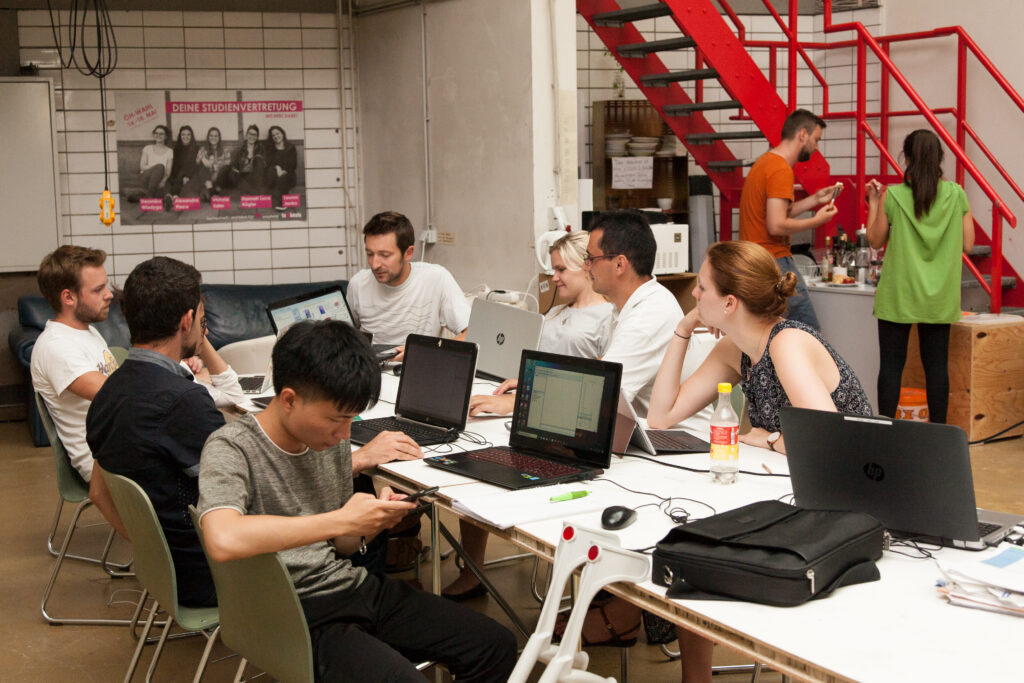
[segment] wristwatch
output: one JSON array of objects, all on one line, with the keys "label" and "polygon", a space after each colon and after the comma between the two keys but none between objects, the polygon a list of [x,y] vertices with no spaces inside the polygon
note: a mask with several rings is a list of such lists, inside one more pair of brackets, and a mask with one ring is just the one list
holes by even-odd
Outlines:
[{"label": "wristwatch", "polygon": [[775,448],[775,443],[782,437],[781,432],[775,431],[768,435],[767,440],[768,448],[774,452],[777,452]]}]

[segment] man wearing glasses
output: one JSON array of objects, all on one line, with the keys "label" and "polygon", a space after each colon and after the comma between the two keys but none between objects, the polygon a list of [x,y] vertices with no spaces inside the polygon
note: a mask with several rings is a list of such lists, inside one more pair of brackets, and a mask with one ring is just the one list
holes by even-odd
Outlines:
[{"label": "man wearing glasses", "polygon": [[192,607],[217,605],[211,575],[188,514],[188,505],[197,503],[200,452],[208,436],[226,423],[206,388],[193,381],[192,373],[179,363],[209,344],[205,338],[205,314],[200,292],[201,275],[194,267],[168,257],[155,257],[137,265],[125,282],[121,306],[131,334],[132,346],[124,363],[104,383],[96,395],[86,417],[87,440],[96,461],[106,470],[132,478],[146,491],[158,515],[175,564],[179,602]]},{"label": "man wearing glasses", "polygon": [[591,225],[584,267],[593,282],[594,291],[606,296],[615,307],[610,340],[602,360],[621,363],[623,367],[621,386],[624,397],[632,403],[639,416],[646,416],[654,380],[675,328],[683,313],[676,299],[652,274],[656,255],[656,242],[648,222],[642,213],[634,211],[614,211],[599,214]]}]

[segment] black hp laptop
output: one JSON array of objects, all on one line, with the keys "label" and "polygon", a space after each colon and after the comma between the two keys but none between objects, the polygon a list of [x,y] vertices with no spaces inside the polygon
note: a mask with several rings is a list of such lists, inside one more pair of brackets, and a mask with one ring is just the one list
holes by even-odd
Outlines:
[{"label": "black hp laptop", "polygon": [[351,442],[365,444],[382,431],[403,431],[421,445],[433,445],[456,440],[466,425],[478,351],[477,344],[414,334],[407,336],[406,353],[397,396],[395,416],[353,422],[351,430]]},{"label": "black hp laptop", "polygon": [[523,350],[509,445],[425,458],[428,465],[511,489],[517,489],[594,478],[610,465],[610,457],[622,368],[620,364]]},{"label": "black hp laptop", "polygon": [[963,549],[979,550],[1002,541],[1022,516],[977,509],[966,434],[960,427],[877,417],[867,417],[786,407],[780,415],[796,504],[808,508],[865,512],[875,517],[894,534]]}]

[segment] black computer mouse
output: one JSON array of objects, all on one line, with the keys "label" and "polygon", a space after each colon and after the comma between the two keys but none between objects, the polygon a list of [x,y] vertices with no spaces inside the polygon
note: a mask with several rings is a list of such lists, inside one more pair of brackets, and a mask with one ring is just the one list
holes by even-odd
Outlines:
[{"label": "black computer mouse", "polygon": [[637,514],[634,510],[624,506],[617,505],[608,507],[602,512],[601,522],[604,529],[609,530],[619,530],[629,526],[636,520]]}]

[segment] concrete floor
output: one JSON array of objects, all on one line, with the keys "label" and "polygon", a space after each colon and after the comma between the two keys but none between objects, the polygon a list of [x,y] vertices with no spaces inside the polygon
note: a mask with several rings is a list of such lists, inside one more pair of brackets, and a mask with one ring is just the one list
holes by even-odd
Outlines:
[{"label": "concrete floor", "polygon": [[[45,547],[45,537],[57,499],[51,449],[32,447],[25,423],[0,423],[0,478],[7,482],[0,500],[0,638],[5,645],[0,655],[0,681],[74,681],[78,683],[121,681],[135,644],[124,627],[48,626],[39,614],[39,602],[53,562]],[[95,566],[71,561],[66,562],[50,605],[51,613],[66,616],[129,617],[140,588],[134,579],[110,579]],[[1020,496],[1024,442],[1018,439],[972,448],[979,504],[1020,512],[1024,503]],[[529,626],[535,622],[540,610],[528,590],[532,562],[527,560],[491,569],[489,573]],[[168,642],[155,678],[160,681],[190,681],[204,644],[200,637]],[[668,661],[657,647],[641,644],[629,650],[630,679],[635,682],[680,680],[679,663]],[[591,671],[607,676],[619,677],[619,649],[591,648]],[[231,658],[211,663],[203,681],[231,681],[238,659]],[[104,526],[84,530],[74,546],[85,552],[98,552],[106,535]],[[491,598],[479,598],[470,604],[506,624],[507,620]],[[715,651],[715,663],[749,663],[722,646]],[[515,551],[507,543],[490,543],[489,556],[503,556]],[[458,570],[450,558],[443,568],[446,583]],[[715,679],[730,683],[749,679],[745,676],[725,676]],[[220,645],[215,651],[214,658],[228,657],[232,654]],[[145,669],[152,648],[148,648],[139,667]],[[781,679],[776,673],[760,678],[771,683]],[[124,558],[129,550],[122,544],[114,552]],[[99,515],[90,509],[85,521],[97,521]],[[458,526],[451,520],[446,521],[450,529]],[[429,565],[423,578],[428,581]]]}]

